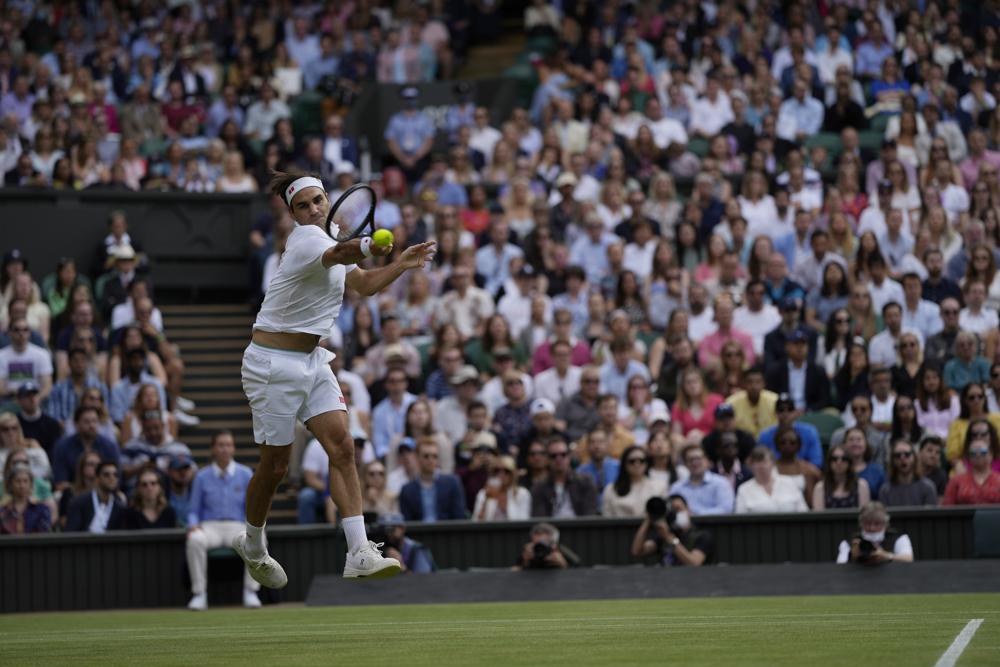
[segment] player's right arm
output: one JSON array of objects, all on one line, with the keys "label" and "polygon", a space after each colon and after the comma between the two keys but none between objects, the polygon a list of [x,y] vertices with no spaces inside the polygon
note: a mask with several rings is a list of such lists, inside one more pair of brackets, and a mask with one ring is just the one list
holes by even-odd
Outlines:
[{"label": "player's right arm", "polygon": [[[348,241],[340,242],[324,251],[321,262],[324,268],[329,268],[337,264],[346,265],[356,264],[367,258],[361,250],[361,239],[353,239]],[[372,243],[370,247],[373,256],[385,256],[391,251],[391,246],[380,247]]]}]

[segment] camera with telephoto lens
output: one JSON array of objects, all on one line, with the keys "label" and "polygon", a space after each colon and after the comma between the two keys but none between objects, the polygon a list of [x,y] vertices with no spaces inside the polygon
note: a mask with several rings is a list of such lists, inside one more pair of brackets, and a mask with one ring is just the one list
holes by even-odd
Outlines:
[{"label": "camera with telephoto lens", "polygon": [[869,561],[877,549],[874,543],[865,539],[860,539],[858,546],[859,555],[857,560],[860,562],[865,562]]},{"label": "camera with telephoto lens", "polygon": [[666,500],[662,497],[654,496],[647,501],[646,506],[646,512],[650,522],[654,522],[665,519],[669,526],[673,526],[676,517],[676,513],[668,507]]},{"label": "camera with telephoto lens", "polygon": [[535,543],[533,546],[533,555],[532,564],[537,567],[545,565],[545,559],[552,554],[554,547],[550,542],[544,540]]}]

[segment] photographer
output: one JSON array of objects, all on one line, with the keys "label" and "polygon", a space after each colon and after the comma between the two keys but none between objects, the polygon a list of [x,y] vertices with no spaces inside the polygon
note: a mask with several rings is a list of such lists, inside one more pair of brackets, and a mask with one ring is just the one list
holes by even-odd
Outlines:
[{"label": "photographer", "polygon": [[385,554],[389,557],[396,558],[402,566],[403,572],[422,574],[434,573],[436,567],[432,554],[427,547],[405,535],[405,523],[402,515],[397,513],[387,513],[380,516],[379,523],[369,527],[369,533],[373,541],[385,543]]},{"label": "photographer", "polygon": [[643,558],[654,556],[657,564],[671,566],[700,566],[712,563],[713,543],[711,534],[706,531],[694,529],[686,501],[683,496],[675,494],[668,497],[666,501],[659,497],[651,498],[646,505],[646,515],[632,540],[631,553],[634,557]]},{"label": "photographer", "polygon": [[908,535],[899,533],[889,528],[889,516],[884,505],[876,500],[863,505],[859,515],[860,533],[855,534],[849,542],[845,540],[840,543],[837,564],[852,562],[868,565],[876,565],[893,562],[913,562],[914,558],[912,545]]},{"label": "photographer", "polygon": [[519,561],[514,565],[514,570],[531,569],[565,569],[579,565],[579,557],[569,549],[559,543],[559,530],[551,524],[545,522],[536,524],[531,528],[529,541],[523,546]]}]

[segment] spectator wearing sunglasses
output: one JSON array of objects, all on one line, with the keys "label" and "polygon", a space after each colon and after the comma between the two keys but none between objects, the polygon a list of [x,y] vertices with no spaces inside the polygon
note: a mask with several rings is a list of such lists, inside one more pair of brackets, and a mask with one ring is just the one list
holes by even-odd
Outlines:
[{"label": "spectator wearing sunglasses", "polygon": [[960,411],[958,419],[952,421],[947,434],[945,454],[948,461],[953,463],[960,458],[968,439],[968,432],[973,422],[980,420],[987,420],[994,430],[1000,432],[1000,413],[988,413],[986,407],[986,395],[982,384],[973,382],[967,385],[960,394]]},{"label": "spectator wearing sunglasses", "polygon": [[570,453],[568,445],[564,439],[558,438],[547,442],[546,451],[549,463],[547,479],[535,485],[532,490],[532,517],[567,518],[596,515],[598,510],[597,501],[597,490],[591,478],[573,471],[570,460]]},{"label": "spectator wearing sunglasses", "polygon": [[666,484],[661,480],[655,480],[649,477],[649,460],[643,447],[631,446],[622,453],[620,461],[620,471],[615,481],[604,488],[602,499],[602,515],[606,517],[638,517],[644,514],[648,500],[656,496],[665,497],[667,493]]},{"label": "spectator wearing sunglasses", "polygon": [[852,464],[848,451],[844,445],[830,447],[822,478],[813,489],[812,510],[853,508],[862,507],[870,501],[870,488],[867,481],[858,476]]},{"label": "spectator wearing sunglasses", "polygon": [[893,441],[888,473],[888,482],[882,485],[878,500],[888,507],[899,506],[936,506],[938,502],[937,492],[932,481],[923,477],[913,444],[903,439]]},{"label": "spectator wearing sunglasses", "polygon": [[994,463],[1000,456],[994,435],[993,439],[976,437],[969,439],[963,452],[963,459],[969,462],[967,469],[964,473],[954,476],[947,485],[942,503],[944,506],[964,505],[1000,504],[1000,474],[993,470]]},{"label": "spectator wearing sunglasses", "polygon": [[117,462],[105,460],[97,466],[97,477],[94,489],[89,493],[75,497],[69,506],[67,514],[66,532],[84,531],[97,534],[122,528],[126,508],[119,495],[119,472]]}]

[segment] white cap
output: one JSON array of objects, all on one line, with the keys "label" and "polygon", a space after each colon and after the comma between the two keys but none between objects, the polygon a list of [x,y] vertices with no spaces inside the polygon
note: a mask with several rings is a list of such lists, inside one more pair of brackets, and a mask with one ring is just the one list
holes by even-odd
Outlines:
[{"label": "white cap", "polygon": [[555,410],[555,406],[552,401],[546,398],[539,398],[532,401],[530,408],[530,416],[533,417],[539,414],[544,413],[554,414]]}]

